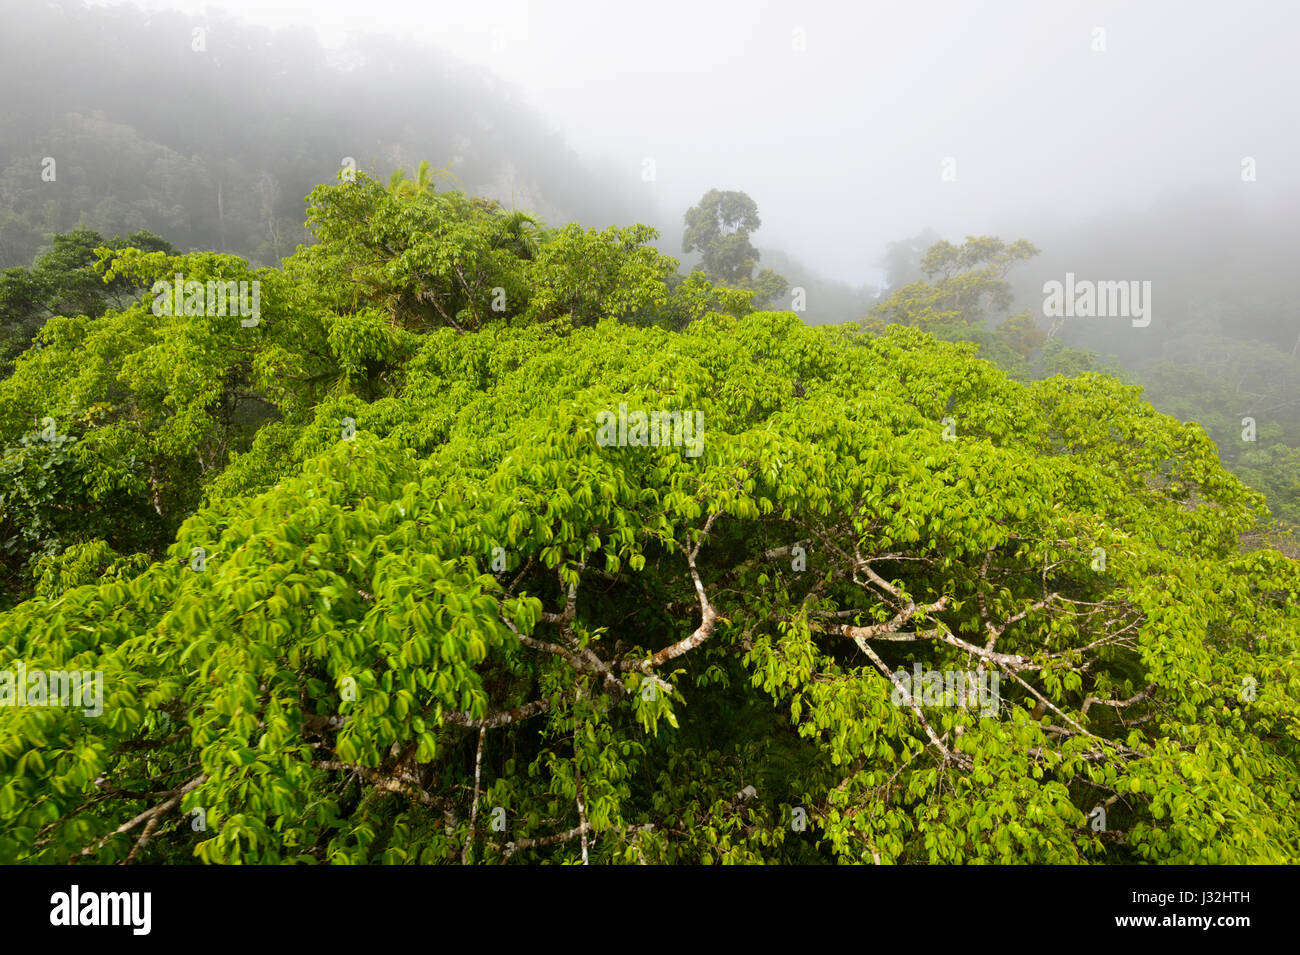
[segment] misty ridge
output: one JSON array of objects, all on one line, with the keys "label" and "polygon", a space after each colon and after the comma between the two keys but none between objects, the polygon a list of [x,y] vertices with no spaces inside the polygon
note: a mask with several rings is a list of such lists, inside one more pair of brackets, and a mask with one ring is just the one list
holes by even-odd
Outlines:
[{"label": "misty ridge", "polygon": [[0,1],[0,864],[46,864],[1287,864],[1300,850],[1300,308],[1292,261],[1300,244],[1300,134],[1287,123],[1296,70],[1286,46],[1300,15],[1260,3],[1036,4],[666,3],[652,10],[488,0],[479,6],[230,1],[223,7]]},{"label": "misty ridge", "polygon": [[[74,2],[13,6],[0,39],[0,72],[11,91],[2,109],[4,225],[0,230],[0,267],[28,266],[51,235],[82,226],[107,235],[150,229],[180,248],[231,251],[256,264],[274,264],[310,237],[303,227],[303,197],[316,184],[335,181],[344,157],[382,177],[429,159],[446,185],[536,213],[550,224],[577,221],[592,228],[643,221],[659,230],[657,246],[689,267],[695,262],[680,249],[681,215],[690,202],[668,207],[644,181],[642,164],[620,170],[606,157],[582,157],[566,142],[565,132],[524,103],[521,89],[439,47],[357,31],[343,49],[325,49],[308,26],[271,29],[213,9],[208,19],[165,10],[143,11],[128,4],[83,9]],[[856,285],[827,278],[797,245],[773,246],[758,238],[763,263],[809,291],[806,322],[857,321],[885,290],[919,276],[919,254],[906,264],[884,248],[920,236],[959,242],[969,233],[1030,239],[1043,254],[1011,276],[1018,303],[1034,304],[1033,290],[1072,264],[1079,277],[1109,279],[1127,271],[1159,284],[1169,316],[1150,336],[1116,338],[1115,350],[1144,355],[1161,335],[1197,323],[1192,302],[1207,310],[1232,293],[1234,306],[1283,306],[1278,268],[1297,239],[1295,185],[1270,185],[1285,169],[1285,155],[1264,159],[1265,183],[1243,190],[1232,164],[1218,185],[1179,186],[1180,169],[1168,169],[1169,187],[1105,213],[1071,209],[1064,217],[1017,213],[1018,197],[987,211],[982,228],[938,233],[928,221],[891,209],[894,233],[887,242],[862,242],[867,229],[849,229],[817,204],[801,211],[880,281]],[[935,157],[932,170],[917,170],[916,179],[933,178],[936,192],[969,195],[968,174],[953,156]],[[46,156],[67,150],[57,196],[30,174]],[[1057,150],[1019,159],[1025,173],[1061,164],[1068,141]],[[81,55],[51,62],[42,54],[41,39],[60,36]],[[780,201],[797,203],[808,184],[792,165]],[[1267,325],[1294,344],[1292,312]],[[888,142],[888,129],[874,127],[869,141],[876,149]],[[716,182],[716,188],[754,191],[746,182]],[[1088,348],[1099,344],[1079,328]],[[861,120],[845,111],[850,127]]]}]

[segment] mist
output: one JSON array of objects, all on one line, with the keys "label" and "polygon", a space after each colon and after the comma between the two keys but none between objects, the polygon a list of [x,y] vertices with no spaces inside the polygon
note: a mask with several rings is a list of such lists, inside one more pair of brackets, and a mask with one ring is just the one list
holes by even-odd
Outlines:
[{"label": "mist", "polygon": [[[1297,238],[1297,130],[1284,118],[1295,86],[1289,43],[1300,16],[1273,3],[1119,3],[667,3],[621,11],[587,0],[543,6],[519,2],[410,4],[238,0],[209,4],[154,2],[7,4],[3,40],[3,187],[11,227],[0,229],[0,266],[27,265],[50,233],[82,222],[105,233],[147,227],[184,248],[219,248],[272,264],[310,238],[302,226],[302,197],[316,183],[334,181],[345,158],[385,176],[427,158],[450,186],[537,212],[553,225],[574,219],[594,228],[641,221],[660,230],[659,248],[692,266],[681,245],[683,213],[711,188],[745,191],[759,209],[761,261],[807,291],[809,323],[857,321],[888,285],[888,244],[924,234],[958,242],[970,234],[1029,239],[1043,254],[1012,273],[1019,307],[1040,311],[1042,283],[1067,272],[1154,280],[1158,318],[1144,335],[1079,327],[1063,333],[1092,348],[1145,355],[1188,316],[1192,288],[1279,282],[1281,257]],[[33,164],[61,150],[69,152],[62,195],[34,194]],[[45,228],[13,223],[39,204]],[[57,42],[82,55],[50,57],[44,51]],[[200,195],[216,222],[187,207]]]}]

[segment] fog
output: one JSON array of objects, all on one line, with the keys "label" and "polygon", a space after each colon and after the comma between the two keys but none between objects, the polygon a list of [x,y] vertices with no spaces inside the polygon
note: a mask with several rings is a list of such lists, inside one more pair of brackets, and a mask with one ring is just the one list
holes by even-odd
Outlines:
[{"label": "fog", "polygon": [[[229,0],[217,6],[257,23],[313,25],[323,41],[337,47],[357,28],[409,37],[503,79],[588,161],[607,163],[663,217],[653,224],[675,228],[683,211],[711,187],[744,189],[757,201],[763,217],[762,241],[813,262],[827,275],[855,283],[877,278],[874,259],[887,242],[929,226],[952,238],[985,231],[1032,236],[1079,219],[1125,214],[1196,187],[1236,194],[1251,202],[1277,202],[1297,187],[1297,128],[1287,121],[1296,87],[1293,38],[1300,21],[1295,8],[1275,3],[920,2],[916,3],[676,2],[621,6],[599,1],[449,3]],[[1244,155],[1256,157],[1260,176],[1245,196],[1239,166]],[[941,179],[944,158],[955,159],[955,181]],[[646,158],[655,161],[655,182],[641,181]],[[166,3],[157,6],[200,11],[202,4]]]},{"label": "fog", "polygon": [[[273,90],[246,88],[249,127],[262,122],[260,92],[318,129],[295,162],[307,180],[330,181],[342,154],[388,169],[425,158],[458,174],[461,187],[593,226],[642,220],[662,230],[661,248],[681,259],[682,213],[710,188],[743,190],[756,201],[763,221],[754,243],[775,259],[859,289],[830,285],[809,321],[849,320],[884,279],[886,244],[930,229],[953,242],[973,233],[1030,239],[1045,252],[1033,276],[1075,254],[1122,242],[1121,223],[1144,222],[1135,261],[1100,263],[1121,273],[1168,271],[1152,260],[1185,240],[1188,215],[1211,232],[1199,241],[1210,260],[1241,257],[1242,250],[1214,240],[1218,223],[1262,251],[1295,241],[1293,221],[1300,167],[1293,113],[1295,8],[1275,3],[918,2],[914,3],[674,2],[625,6],[593,1],[420,3],[397,0],[228,0],[215,4],[150,0],[151,43],[160,44],[149,93],[166,101],[169,84],[182,82],[196,111],[209,84],[229,84],[250,61],[278,78]],[[141,89],[82,58],[42,55],[43,78],[25,83],[30,95],[49,98],[50,112],[102,110],[107,120],[139,125]],[[5,29],[16,43],[24,22],[79,7],[66,3],[9,5]],[[209,118],[231,138],[241,138],[239,104],[227,102]],[[188,48],[187,25],[207,28],[205,74]],[[95,2],[95,14],[137,15],[140,5]],[[94,35],[111,46],[122,20],[111,19]],[[240,31],[265,28],[265,48],[253,49]],[[166,147],[189,157],[203,144],[173,139]],[[282,197],[286,219],[302,194],[296,182]],[[1182,218],[1162,233],[1158,221],[1174,208]],[[58,32],[39,40],[51,54],[60,46]],[[1242,182],[1246,157],[1254,163],[1255,181]],[[288,157],[267,157],[258,165],[271,170]],[[224,48],[237,32],[239,51]]]}]

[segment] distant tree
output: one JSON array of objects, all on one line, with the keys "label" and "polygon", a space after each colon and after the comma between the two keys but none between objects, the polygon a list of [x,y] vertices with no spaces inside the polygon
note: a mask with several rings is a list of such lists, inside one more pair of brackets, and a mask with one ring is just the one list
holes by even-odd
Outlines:
[{"label": "distant tree", "polygon": [[1023,359],[1027,359],[1042,347],[1047,340],[1047,336],[1027,312],[1023,312],[1010,317],[997,326],[998,331],[1009,346],[1015,350]]},{"label": "distant tree", "polygon": [[[932,245],[921,260],[920,267],[925,278],[896,289],[889,298],[873,307],[869,315],[888,324],[914,325],[925,328],[948,324],[982,327],[991,319],[1006,313],[1014,300],[1010,284],[1005,278],[1009,269],[1017,263],[1038,254],[1038,249],[1024,239],[1008,244],[997,238],[970,236],[960,247],[942,240]],[[1023,330],[1024,321],[1014,326]]]},{"label": "distant tree", "polygon": [[1049,377],[1059,375],[1072,378],[1087,372],[1106,371],[1100,366],[1097,354],[1086,350],[1066,346],[1058,340],[1052,340],[1045,343],[1041,357],[1044,374]]},{"label": "distant tree", "polygon": [[785,279],[770,269],[764,269],[755,278],[754,273],[760,254],[750,241],[750,234],[758,229],[761,223],[755,202],[744,192],[712,189],[703,196],[699,203],[685,213],[684,252],[699,251],[702,255],[701,268],[712,281],[732,287],[754,292],[754,304],[759,307],[784,295],[789,286]]},{"label": "distant tree", "polygon": [[756,204],[745,192],[712,189],[703,196],[700,202],[685,213],[686,229],[683,236],[683,252],[702,252],[704,271],[721,280],[733,284],[749,277],[760,255],[749,241],[749,234],[761,226]]},{"label": "distant tree", "polygon": [[1246,484],[1265,494],[1271,511],[1275,518],[1288,525],[1300,525],[1300,449],[1280,443],[1248,451],[1241,454],[1235,471]]},{"label": "distant tree", "polygon": [[754,293],[753,304],[757,307],[764,307],[785,296],[789,289],[789,283],[784,276],[780,275],[770,268],[761,269],[757,276],[741,284],[741,288],[753,289]]},{"label": "distant tree", "polygon": [[942,239],[933,229],[927,228],[917,235],[909,238],[889,243],[882,264],[886,271],[885,285],[888,290],[893,291],[908,283],[921,279],[924,275],[920,264],[927,250]]}]

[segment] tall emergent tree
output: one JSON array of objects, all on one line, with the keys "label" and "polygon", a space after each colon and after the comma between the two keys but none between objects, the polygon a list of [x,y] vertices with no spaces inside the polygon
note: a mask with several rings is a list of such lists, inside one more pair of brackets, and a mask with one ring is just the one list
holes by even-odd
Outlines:
[{"label": "tall emergent tree", "polygon": [[685,213],[684,252],[699,251],[702,255],[701,268],[711,281],[734,288],[750,290],[755,293],[753,303],[760,307],[784,295],[788,288],[787,281],[769,268],[754,274],[760,254],[750,241],[750,234],[761,226],[756,204],[746,193],[739,191],[721,191],[713,188],[703,196],[699,203]]}]

